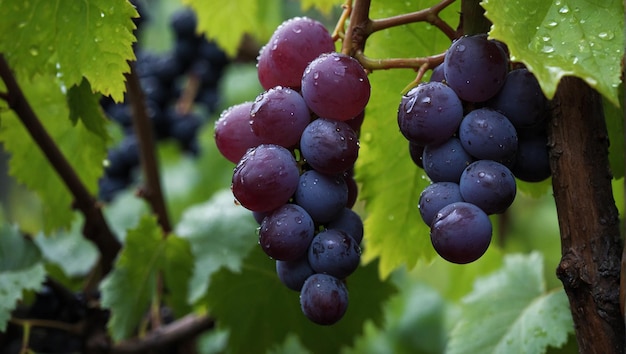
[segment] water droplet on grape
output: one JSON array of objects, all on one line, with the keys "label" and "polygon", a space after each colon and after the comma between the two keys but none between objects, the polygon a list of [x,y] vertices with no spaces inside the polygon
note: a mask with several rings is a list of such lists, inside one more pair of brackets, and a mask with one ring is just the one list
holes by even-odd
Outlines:
[{"label": "water droplet on grape", "polygon": [[456,47],[456,51],[459,52],[464,52],[466,48],[465,47],[465,46],[461,44],[457,46]]},{"label": "water droplet on grape", "polygon": [[427,96],[422,98],[421,103],[426,104],[430,104],[431,102],[431,97]]}]

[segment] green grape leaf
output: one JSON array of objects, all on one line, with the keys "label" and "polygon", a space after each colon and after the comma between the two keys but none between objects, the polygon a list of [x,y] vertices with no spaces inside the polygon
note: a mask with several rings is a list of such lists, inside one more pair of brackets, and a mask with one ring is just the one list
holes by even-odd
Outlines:
[{"label": "green grape leaf", "polygon": [[35,244],[21,235],[17,228],[6,225],[0,226],[0,332],[4,332],[8,321],[11,317],[11,313],[23,295],[24,290],[38,291],[45,279],[46,273],[39,250]]},{"label": "green grape leaf", "polygon": [[83,79],[79,85],[75,85],[70,88],[67,93],[67,102],[70,112],[70,119],[75,125],[80,120],[88,130],[100,136],[106,141],[110,138],[106,127],[107,123],[106,117],[100,107],[99,100],[99,95],[92,92],[91,86],[87,80]]},{"label": "green grape leaf", "polygon": [[24,1],[14,0],[1,0],[0,5],[0,17],[4,19],[0,24],[0,52],[5,53],[8,61],[13,68],[31,79],[35,74],[54,75],[60,79],[66,87],[80,84],[84,76],[89,80],[94,90],[113,97],[117,101],[122,101],[125,90],[124,73],[129,72],[129,66],[127,61],[135,58],[132,47],[135,38],[132,32],[135,27],[131,18],[139,16],[133,6],[127,0],[114,0],[103,2],[98,0],[72,1],[59,1],[37,0]]},{"label": "green grape leaf", "polygon": [[[382,304],[395,290],[389,281],[381,282],[378,277],[375,263],[357,269],[347,280],[349,295],[349,304],[346,314],[337,324],[330,326],[321,326],[311,323],[301,312],[298,293],[287,288],[281,283],[276,274],[274,261],[268,258],[260,247],[255,247],[243,264],[241,272],[234,272],[228,269],[223,269],[214,275],[207,296],[210,314],[220,319],[217,328],[230,330],[228,348],[231,353],[242,353],[263,352],[276,345],[282,343],[290,333],[295,334],[306,348],[315,353],[337,353],[342,346],[350,345],[355,338],[362,330],[364,323],[369,319],[380,325],[382,317]],[[252,342],[249,338],[257,339]]]},{"label": "green grape leaf", "polygon": [[573,324],[567,298],[562,288],[550,291],[546,290],[543,268],[543,259],[540,253],[535,252],[528,255],[510,255],[505,257],[503,268],[490,275],[476,280],[473,291],[462,299],[462,315],[452,332],[450,341],[447,349],[450,354],[465,353],[544,353],[548,346],[559,347],[566,343],[569,334],[573,332]]},{"label": "green grape leaf", "polygon": [[[80,121],[75,125],[68,119],[69,113],[66,98],[58,84],[53,77],[38,77],[35,81],[21,80],[20,84],[29,102],[39,119],[90,192],[95,194],[97,190],[97,182],[103,171],[102,161],[106,158],[106,142],[103,136],[92,132]],[[73,219],[74,214],[71,208],[73,198],[69,191],[38,146],[12,111],[0,112],[3,117],[0,129],[0,140],[11,154],[10,165],[10,174],[30,189],[36,192],[42,200],[44,228],[47,231],[69,226]]]},{"label": "green grape leaf", "polygon": [[271,11],[267,9],[280,9],[280,1],[274,0],[233,0],[222,3],[218,6],[203,0],[183,0],[183,2],[191,7],[196,11],[198,18],[198,31],[204,33],[210,39],[214,39],[229,56],[234,57],[241,44],[244,34],[254,35],[260,42],[266,41],[281,21],[276,11]]},{"label": "green grape leaf", "polygon": [[516,184],[518,192],[529,196],[534,198],[538,198],[544,195],[550,191],[551,191],[552,183],[551,177],[547,179],[539,182],[530,182],[522,181],[516,178]]},{"label": "green grape leaf", "polygon": [[[417,206],[420,193],[429,183],[424,174],[410,159],[408,142],[399,131],[397,123],[397,111],[401,98],[401,90],[415,78],[414,71],[389,70],[373,72],[370,76],[372,88],[371,98],[366,110],[366,116],[361,132],[361,147],[356,168],[356,178],[362,183],[359,198],[365,202],[366,213],[365,226],[365,251],[362,257],[366,263],[378,257],[381,276],[386,277],[397,267],[404,264],[410,268],[421,258],[431,258],[435,254],[430,241],[428,228],[421,219]],[[405,58],[432,55],[444,52],[450,44],[450,40],[435,28],[421,23],[417,23],[376,33],[369,38],[364,53],[372,58],[384,58],[388,57]],[[372,2],[371,13],[384,18],[433,5],[430,1]],[[449,23],[454,23],[458,14],[451,9],[449,14],[443,14]]]},{"label": "green grape leaf", "polygon": [[321,12],[326,15],[330,14],[333,8],[338,7],[346,1],[340,0],[301,0],[301,7],[304,12],[312,8],[316,8]]},{"label": "green grape leaf", "polygon": [[621,61],[624,54],[624,6],[621,0],[609,0],[598,2],[575,0],[535,0],[525,1],[517,0],[509,2],[504,7],[500,1],[492,0],[484,0],[481,4],[486,10],[485,16],[493,23],[490,36],[507,44],[512,59],[523,63],[534,73],[547,97],[552,99],[560,79],[564,76],[576,76],[584,80],[615,105],[619,105],[618,88],[621,72]]},{"label": "green grape leaf", "polygon": [[243,260],[258,241],[255,231],[258,225],[248,210],[234,204],[231,190],[224,190],[217,193],[208,201],[202,204],[191,207],[185,211],[180,222],[175,229],[176,234],[189,241],[195,261],[195,265],[189,291],[189,302],[193,303],[205,295],[211,280],[211,275],[223,267],[233,271],[239,271]]},{"label": "green grape leaf", "polygon": [[191,307],[188,301],[188,291],[189,283],[193,273],[194,263],[194,259],[191,251],[191,247],[188,241],[175,235],[170,235],[165,241],[165,250],[163,256],[164,261],[162,269],[165,283],[170,291],[167,291],[165,295],[166,302],[174,311],[175,315],[180,316],[188,313]]},{"label": "green grape leaf", "polygon": [[185,240],[173,235],[164,238],[155,216],[146,215],[140,221],[136,228],[128,231],[123,248],[116,261],[114,270],[99,284],[102,294],[102,307],[112,310],[108,326],[112,338],[116,341],[122,340],[132,334],[148,309],[157,292],[157,276],[162,271],[164,275],[164,287],[180,293],[173,296],[174,305],[181,306],[181,299],[187,298],[186,289],[192,266],[190,249]]}]

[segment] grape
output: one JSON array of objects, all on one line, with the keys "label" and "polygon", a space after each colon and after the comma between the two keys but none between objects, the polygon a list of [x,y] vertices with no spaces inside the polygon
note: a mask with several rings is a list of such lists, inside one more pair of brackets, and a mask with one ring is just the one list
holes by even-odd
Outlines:
[{"label": "grape", "polygon": [[308,263],[308,257],[305,256],[293,261],[284,261],[276,260],[276,271],[280,281],[288,288],[296,291],[300,291],[306,279],[315,273]]},{"label": "grape", "polygon": [[122,179],[126,179],[130,178],[132,170],[140,164],[139,147],[138,142],[135,136],[129,135],[124,138],[116,147],[109,149],[107,156],[107,160],[105,168],[105,175],[109,177],[113,177]]},{"label": "grape", "polygon": [[490,160],[478,160],[469,165],[462,174],[459,184],[461,195],[464,201],[474,204],[481,208],[485,213],[489,214],[500,213],[504,211],[511,205],[515,198],[516,192],[516,185],[515,178],[510,170],[505,166],[497,162]]},{"label": "grape", "polygon": [[334,53],[323,54],[311,62],[306,68],[302,77],[302,95],[310,109],[320,117],[344,121],[354,118],[364,110],[369,99],[371,89],[367,73],[356,59],[344,54],[333,52]]},{"label": "grape", "polygon": [[344,208],[337,218],[329,222],[326,229],[334,229],[343,231],[353,238],[356,244],[360,244],[363,238],[364,228],[362,220],[360,216],[355,212],[349,208]]},{"label": "grape", "polygon": [[313,219],[316,223],[325,223],[335,219],[347,204],[348,196],[348,189],[345,180],[340,176],[325,175],[314,170],[310,170],[303,173],[300,177],[294,197],[295,203],[303,207]]},{"label": "grape", "polygon": [[443,207],[437,214],[432,224],[430,235],[432,244],[437,253],[443,258],[452,263],[463,264],[469,263],[475,261],[483,255],[487,249],[491,241],[492,235],[492,226],[489,217],[479,208],[471,203],[463,202],[456,202]]},{"label": "grape", "polygon": [[196,36],[197,17],[194,11],[190,8],[183,8],[173,13],[170,19],[170,25],[175,35],[178,39],[193,38]]},{"label": "grape", "polygon": [[231,188],[235,197],[240,204],[249,210],[261,212],[275,209],[286,203],[291,197],[298,187],[299,171],[296,161],[290,151],[278,145],[263,144],[247,151],[235,168],[233,175]]},{"label": "grape", "polygon": [[443,64],[439,64],[434,68],[432,70],[431,76],[429,80],[430,81],[432,81],[441,82],[445,80],[444,71],[444,66]]},{"label": "grape", "polygon": [[535,137],[523,138],[519,140],[515,163],[511,171],[518,179],[529,182],[538,182],[547,179],[551,174],[549,156],[547,144],[548,140],[546,136],[537,136]]},{"label": "grape", "polygon": [[264,92],[260,94],[252,105],[250,113],[251,115],[250,125],[253,133],[264,143],[274,144],[289,148],[297,145],[304,130],[310,122],[310,112],[304,100],[300,94],[290,88],[278,86]]},{"label": "grape", "polygon": [[266,254],[271,257],[278,260],[292,261],[303,256],[306,252],[314,236],[315,229],[313,221],[305,210],[299,206],[294,204],[285,204],[274,211],[262,220],[259,232],[259,243]]},{"label": "grape", "polygon": [[346,287],[342,281],[332,276],[324,274],[316,274],[309,276],[301,288],[300,301],[302,312],[308,319],[317,324],[324,325],[331,325],[337,322],[342,318],[346,311],[348,306],[348,292]]},{"label": "grape", "polygon": [[466,36],[454,41],[445,54],[444,65],[445,82],[452,88],[461,99],[470,102],[481,102],[486,101],[495,95],[503,85],[508,68],[508,58],[497,43],[487,40],[487,35],[482,35]]},{"label": "grape", "polygon": [[416,143],[412,141],[409,141],[409,153],[412,160],[415,165],[423,169],[423,154],[425,147],[425,146]]},{"label": "grape", "polygon": [[346,183],[348,191],[348,197],[346,205],[346,207],[351,208],[354,206],[358,197],[358,186],[356,181],[353,175],[346,172],[344,172],[343,177],[344,175],[344,180]]},{"label": "grape", "polygon": [[308,258],[310,266],[318,273],[323,273],[332,275],[338,278],[342,279],[353,273],[358,267],[360,260],[361,251],[356,241],[344,231],[336,229],[329,229],[320,232],[313,238],[308,251]]},{"label": "grape", "polygon": [[302,133],[300,141],[300,147],[302,155],[307,163],[313,168],[318,171],[327,174],[337,174],[345,171],[353,166],[358,156],[359,144],[358,138],[356,134],[348,124],[344,122],[330,119],[318,118],[309,124]]},{"label": "grape", "polygon": [[513,161],[518,142],[517,133],[512,123],[503,115],[498,112],[488,108],[482,108],[471,111],[467,114],[461,123],[459,130],[459,135],[463,148],[474,157],[478,159],[489,159],[506,163],[509,161]]},{"label": "grape", "polygon": [[547,101],[535,76],[525,68],[510,71],[507,75],[504,85],[495,97],[488,102],[489,107],[502,112],[511,122],[516,127],[527,127],[532,126],[540,122],[544,119],[547,106]]},{"label": "grape", "polygon": [[221,154],[230,161],[237,164],[241,159],[248,149],[255,147],[261,144],[261,139],[253,133],[250,124],[252,102],[245,102],[233,106],[223,111],[219,118],[215,124],[214,137],[217,147]]},{"label": "grape", "polygon": [[363,111],[360,113],[355,117],[345,121],[354,131],[358,133],[364,121],[365,113],[365,111]]},{"label": "grape", "polygon": [[198,131],[202,124],[201,118],[197,114],[191,113],[181,115],[176,115],[173,119],[171,130],[171,137],[175,139],[180,145],[184,151],[192,152],[194,142],[196,141]]},{"label": "grape", "polygon": [[403,96],[399,107],[397,119],[400,130],[407,139],[419,145],[440,144],[446,141],[456,132],[463,117],[463,110],[462,103],[451,88],[440,82],[428,82],[418,85]]},{"label": "grape", "polygon": [[335,50],[334,42],[327,29],[318,21],[305,17],[296,17],[283,22],[275,31],[266,46],[260,53],[258,60],[258,69],[259,79],[262,85],[266,90],[277,85],[286,86],[296,89],[300,87],[303,73],[308,64],[323,53],[329,53]]},{"label": "grape", "polygon": [[449,182],[439,182],[428,185],[421,193],[418,204],[419,211],[423,221],[429,226],[431,225],[438,211],[450,204],[463,201],[460,191],[459,185],[457,183]]},{"label": "grape", "polygon": [[424,170],[432,182],[453,182],[458,183],[461,175],[465,168],[474,160],[470,154],[466,152],[458,138],[453,137],[441,145],[429,145],[425,146],[422,160]]}]

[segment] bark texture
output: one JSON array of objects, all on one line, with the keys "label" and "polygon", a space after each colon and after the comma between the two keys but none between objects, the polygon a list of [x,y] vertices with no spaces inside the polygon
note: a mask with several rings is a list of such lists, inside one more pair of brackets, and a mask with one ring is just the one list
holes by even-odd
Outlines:
[{"label": "bark texture", "polygon": [[608,159],[608,137],[600,95],[579,78],[567,77],[562,79],[552,103],[552,118],[550,124],[551,165],[553,176],[553,191],[557,209],[561,238],[562,259],[556,271],[563,284],[569,300],[580,353],[624,353],[625,336],[623,319],[620,314],[619,297],[620,266],[622,249],[618,211],[613,198],[611,181],[612,177]]}]

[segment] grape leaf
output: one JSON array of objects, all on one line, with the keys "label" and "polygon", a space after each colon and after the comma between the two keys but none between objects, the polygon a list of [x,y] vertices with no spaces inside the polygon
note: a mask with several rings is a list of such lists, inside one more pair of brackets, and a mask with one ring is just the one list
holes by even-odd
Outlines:
[{"label": "grape leaf", "polygon": [[[103,171],[103,161],[106,156],[106,142],[103,136],[92,132],[80,121],[74,126],[68,118],[69,114],[66,98],[54,77],[39,77],[35,80],[21,80],[20,84],[24,93],[39,119],[90,192],[95,193],[97,189],[97,182]],[[0,130],[0,140],[11,154],[10,165],[10,173],[19,181],[38,194],[43,203],[43,218],[45,232],[70,225],[74,215],[71,206],[73,198],[69,191],[38,146],[12,111],[3,112],[3,118]]]},{"label": "grape leaf", "polygon": [[510,255],[505,257],[503,267],[491,275],[476,280],[473,291],[462,300],[462,317],[453,329],[447,352],[451,354],[460,353],[543,353],[548,346],[561,347],[567,340],[568,334],[573,333],[573,324],[567,298],[562,288],[550,291],[546,290],[543,274],[543,259],[540,253],[534,252],[528,255]]},{"label": "grape leaf", "polygon": [[80,120],[88,130],[100,136],[106,141],[109,139],[109,134],[106,128],[107,122],[99,103],[99,95],[93,93],[90,85],[88,81],[83,79],[79,85],[75,85],[70,88],[67,93],[67,100],[70,113],[70,119],[75,125]]},{"label": "grape leaf", "polygon": [[66,87],[79,84],[84,77],[89,80],[94,90],[113,97],[117,101],[122,101],[125,88],[124,73],[129,72],[128,60],[135,59],[131,44],[136,40],[131,31],[135,28],[131,18],[139,16],[133,6],[127,0],[113,0],[104,2],[99,0],[67,1],[31,0],[27,1],[13,0],[1,0],[0,5],[0,18],[4,18],[0,25],[0,52],[4,53],[11,66],[26,77],[32,78],[35,74],[56,75]]},{"label": "grape leaf", "polygon": [[41,260],[41,255],[37,247],[29,240],[22,236],[16,228],[3,224],[0,228],[0,332],[4,332],[12,311],[15,307],[17,303],[22,297],[24,290],[31,290],[36,291],[40,289],[46,275],[45,269]]},{"label": "grape leaf", "polygon": [[111,317],[107,325],[113,340],[118,341],[131,335],[149,307],[157,291],[157,277],[160,271],[164,273],[164,287],[173,289],[181,294],[175,294],[174,303],[180,305],[182,299],[186,299],[186,285],[191,273],[191,253],[185,240],[173,235],[163,238],[161,231],[154,216],[145,215],[135,229],[129,230],[125,240],[124,246],[116,261],[114,270],[101,282],[100,287],[102,294],[102,306],[111,310]]},{"label": "grape leaf", "polygon": [[301,7],[303,11],[310,10],[308,9],[315,8],[321,12],[326,15],[330,14],[331,10],[335,7],[339,8],[340,5],[346,1],[339,0],[301,0]]},{"label": "grape leaf", "polygon": [[494,23],[489,35],[507,44],[513,60],[522,62],[534,73],[547,97],[552,99],[561,76],[577,76],[584,80],[614,104],[619,106],[618,88],[621,72],[621,61],[624,54],[624,6],[621,0],[609,0],[598,2],[575,0],[536,0],[524,1],[518,0],[507,2],[506,7],[498,0],[484,0],[481,4],[486,10],[485,16]]},{"label": "grape leaf", "polygon": [[299,337],[305,347],[315,353],[337,353],[343,345],[349,345],[362,330],[364,322],[369,319],[380,325],[382,314],[382,304],[395,290],[389,281],[381,282],[377,276],[376,263],[358,269],[347,280],[349,295],[349,305],[345,316],[337,324],[330,326],[318,326],[309,321],[301,312],[298,293],[288,289],[280,282],[275,272],[275,264],[259,247],[255,247],[243,264],[241,272],[234,272],[228,269],[223,269],[214,275],[207,296],[209,309],[214,317],[219,319],[217,328],[230,330],[228,349],[232,353],[244,353],[263,352],[284,340],[291,332]]},{"label": "grape leaf", "polygon": [[223,267],[235,271],[240,271],[242,261],[258,241],[255,232],[258,225],[248,210],[234,204],[232,193],[228,190],[223,190],[205,203],[191,207],[184,213],[180,222],[175,229],[176,234],[189,241],[195,261],[195,265],[192,279],[190,283],[189,302],[193,303],[204,296],[210,284],[211,275]]},{"label": "grape leaf", "polygon": [[[390,70],[388,71],[376,71],[369,76],[372,87],[371,99],[366,110],[366,116],[361,133],[361,148],[356,168],[356,177],[362,185],[359,198],[366,203],[365,235],[366,247],[363,256],[365,263],[380,257],[379,265],[381,276],[386,277],[397,267],[404,264],[411,268],[421,257],[430,258],[435,254],[430,243],[429,230],[421,219],[417,206],[420,193],[429,183],[423,172],[417,168],[410,159],[407,140],[400,134],[397,122],[397,111],[401,96],[401,90],[416,77],[414,71]],[[366,55],[374,58],[427,56],[443,52],[450,44],[450,40],[433,27],[421,23],[417,23],[376,33],[369,38],[365,50]],[[404,13],[431,6],[433,1],[407,1],[403,2],[372,2],[371,13],[383,17]],[[452,24],[458,15],[450,8],[450,13],[443,18]]]}]

